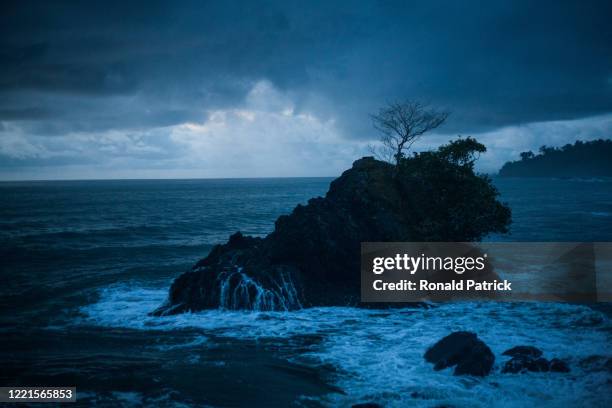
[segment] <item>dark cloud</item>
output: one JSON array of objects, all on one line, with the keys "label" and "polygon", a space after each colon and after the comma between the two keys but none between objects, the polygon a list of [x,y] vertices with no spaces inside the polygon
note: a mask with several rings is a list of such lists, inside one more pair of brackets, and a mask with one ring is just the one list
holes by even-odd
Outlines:
[{"label": "dark cloud", "polygon": [[467,134],[533,122],[574,119],[612,112],[612,4],[608,1],[499,1],[485,2],[467,1],[395,2],[385,1],[305,2],[271,1],[258,2],[148,1],[63,2],[5,1],[0,16],[0,122],[18,123],[23,132],[43,137],[78,132],[155,128],[202,120],[206,110],[239,106],[257,81],[265,79],[292,96],[298,111],[315,113],[320,118],[335,118],[345,137],[362,140],[372,136],[368,115],[387,101],[408,98],[420,99],[453,111],[445,132]]},{"label": "dark cloud", "polygon": [[[612,12],[609,2],[505,2],[482,4],[478,2],[383,2],[307,3],[258,3],[148,2],[18,2],[3,12],[0,90],[22,89],[81,94],[85,97],[141,92],[160,100],[170,95],[191,104],[209,105],[214,102],[206,99],[208,88],[221,81],[251,81],[266,77],[278,86],[320,91],[339,105],[352,105],[355,97],[364,100],[356,105],[376,105],[389,98],[416,97],[443,104],[458,112],[464,125],[493,126],[515,122],[565,118],[610,111],[612,98],[609,80],[612,73],[612,30],[608,20]],[[234,100],[245,88],[230,86],[218,98]]]}]

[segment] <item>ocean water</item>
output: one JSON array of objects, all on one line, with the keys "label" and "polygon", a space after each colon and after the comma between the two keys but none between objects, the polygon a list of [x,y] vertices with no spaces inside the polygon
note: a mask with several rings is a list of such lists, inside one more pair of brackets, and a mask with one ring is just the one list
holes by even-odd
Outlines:
[{"label": "ocean water", "polygon": [[[377,402],[389,407],[484,406],[612,406],[612,374],[597,365],[598,356],[611,357],[612,329],[609,304],[585,305],[549,303],[450,303],[427,309],[365,310],[339,307],[306,309],[288,313],[211,311],[167,317],[151,317],[146,314],[164,301],[171,281],[235,231],[262,236],[272,231],[275,218],[310,198],[327,192],[330,178],[294,179],[50,182],[0,183],[0,385],[77,386],[78,406],[347,406],[361,402]],[[496,179],[495,183],[513,210],[512,234],[487,238],[498,241],[612,241],[612,180]],[[558,357],[570,362],[570,374],[534,373],[515,375],[495,373],[482,379],[455,377],[447,370],[436,372],[422,358],[426,348],[455,329],[475,331],[495,352],[497,368],[504,362],[501,352],[517,344],[531,344],[543,349],[546,358]]]}]

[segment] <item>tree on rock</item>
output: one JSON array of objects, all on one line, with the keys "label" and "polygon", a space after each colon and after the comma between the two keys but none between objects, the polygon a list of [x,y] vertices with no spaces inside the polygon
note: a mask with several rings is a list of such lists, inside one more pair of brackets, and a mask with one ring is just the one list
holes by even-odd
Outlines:
[{"label": "tree on rock", "polygon": [[439,147],[437,154],[442,158],[453,164],[473,168],[475,162],[478,158],[480,154],[486,152],[486,147],[475,139],[471,137],[464,138],[466,139],[461,138],[451,141],[447,144]]},{"label": "tree on rock", "polygon": [[404,102],[391,103],[372,116],[373,126],[382,133],[380,140],[382,145],[379,149],[372,148],[375,155],[384,160],[398,165],[407,152],[415,141],[424,134],[442,125],[450,113],[437,110],[417,101],[406,101]]},{"label": "tree on rock", "polygon": [[441,146],[437,150],[418,153],[414,153],[411,157],[402,158],[396,168],[395,180],[402,199],[397,204],[402,208],[401,213],[410,217],[409,227],[412,231],[411,237],[416,241],[455,241],[460,242],[481,240],[485,236],[492,233],[507,233],[511,220],[511,211],[508,205],[498,200],[499,193],[489,177],[475,172],[474,163],[480,154],[486,152],[486,147],[475,139],[469,137],[455,140]]},{"label": "tree on rock", "polygon": [[[434,150],[404,157],[395,165],[367,157],[358,160],[338,178],[331,182],[329,190],[324,197],[316,197],[276,220],[273,232],[265,237],[249,237],[238,233],[231,236],[228,242],[214,247],[208,256],[173,282],[167,302],[152,313],[162,315],[217,308],[240,310],[289,310],[312,306],[352,306],[359,304],[361,292],[360,267],[361,242],[461,242],[478,241],[488,234],[507,232],[511,219],[510,207],[499,201],[499,194],[489,177],[475,173],[474,162],[486,147],[473,138],[460,138]],[[469,350],[467,362],[456,368],[456,374],[486,375],[493,359],[486,348],[477,345]]]}]

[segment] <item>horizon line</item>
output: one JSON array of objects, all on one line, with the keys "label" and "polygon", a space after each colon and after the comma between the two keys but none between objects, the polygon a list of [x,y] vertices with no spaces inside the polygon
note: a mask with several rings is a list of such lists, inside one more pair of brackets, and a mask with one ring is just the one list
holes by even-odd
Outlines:
[{"label": "horizon line", "polygon": [[[68,178],[46,179],[0,179],[0,183],[38,182],[75,182],[98,181],[178,181],[201,180],[251,180],[274,179],[335,179],[341,176],[342,172],[340,175],[332,176],[271,176],[249,177],[204,177],[154,178]],[[498,172],[484,172],[479,174],[486,175],[492,177],[498,175]]]},{"label": "horizon line", "polygon": [[200,180],[249,180],[272,179],[310,179],[319,178],[323,179],[330,178],[336,178],[340,176],[263,176],[259,177],[200,177],[158,178],[68,178],[46,179],[0,179],[0,183],[36,182],[68,182],[103,181],[177,181]]}]

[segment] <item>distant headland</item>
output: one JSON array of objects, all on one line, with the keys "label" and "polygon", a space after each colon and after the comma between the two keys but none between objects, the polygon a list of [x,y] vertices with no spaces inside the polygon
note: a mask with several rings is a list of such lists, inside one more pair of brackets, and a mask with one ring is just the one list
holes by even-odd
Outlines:
[{"label": "distant headland", "polygon": [[521,153],[520,160],[505,163],[499,172],[499,176],[506,177],[612,177],[612,140],[600,139],[586,142],[577,141],[573,144],[567,144],[560,148],[542,146],[539,150],[539,155],[530,151]]}]

